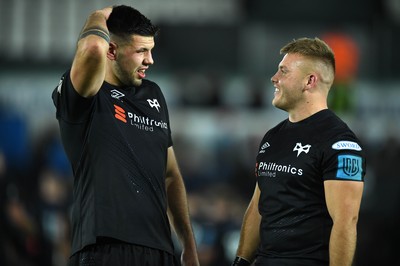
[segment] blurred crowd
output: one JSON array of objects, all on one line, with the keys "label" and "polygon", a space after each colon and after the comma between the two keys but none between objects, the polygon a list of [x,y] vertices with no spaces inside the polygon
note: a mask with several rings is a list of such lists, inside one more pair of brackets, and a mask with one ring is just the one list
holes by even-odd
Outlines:
[{"label": "blurred crowd", "polygon": [[51,129],[47,130],[40,138],[33,143],[29,140],[27,124],[17,113],[6,112],[3,108],[0,112],[0,233],[0,265],[8,266],[53,265],[66,265],[66,259],[69,255],[70,250],[70,227],[69,216],[72,180],[71,171],[67,162],[58,137],[58,131]]}]

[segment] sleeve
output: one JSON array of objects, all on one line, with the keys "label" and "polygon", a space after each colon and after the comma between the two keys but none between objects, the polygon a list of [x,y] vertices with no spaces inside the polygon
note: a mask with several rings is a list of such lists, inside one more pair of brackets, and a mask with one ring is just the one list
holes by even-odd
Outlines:
[{"label": "sleeve", "polygon": [[57,87],[53,90],[52,96],[53,102],[56,108],[56,118],[65,122],[70,123],[80,123],[86,121],[89,117],[91,108],[93,105],[95,97],[85,98],[79,95],[74,88],[71,81],[70,76],[70,72],[68,71],[63,74]]},{"label": "sleeve", "polygon": [[153,83],[156,87],[160,96],[160,100],[162,101],[162,104],[165,108],[165,118],[168,125],[168,147],[169,147],[173,146],[172,133],[170,121],[169,117],[169,113],[167,104],[164,96],[161,89],[158,85],[159,84]]},{"label": "sleeve", "polygon": [[168,118],[168,122],[169,126],[168,131],[169,136],[168,139],[169,137],[168,142],[168,147],[174,146],[173,145],[172,134],[171,129],[171,125],[169,120],[169,116]]},{"label": "sleeve", "polygon": [[366,171],[366,161],[363,148],[357,137],[352,133],[347,133],[328,141],[324,149],[322,158],[323,180],[338,180],[359,181],[363,182]]}]

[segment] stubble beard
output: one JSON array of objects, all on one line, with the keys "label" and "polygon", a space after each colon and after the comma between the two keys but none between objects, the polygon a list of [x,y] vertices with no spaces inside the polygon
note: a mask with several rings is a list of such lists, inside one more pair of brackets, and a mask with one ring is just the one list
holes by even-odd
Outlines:
[{"label": "stubble beard", "polygon": [[140,86],[142,83],[142,79],[137,78],[135,77],[136,73],[136,70],[133,75],[131,71],[127,71],[122,68],[119,62],[117,62],[117,64],[115,68],[115,74],[121,83],[125,86]]}]

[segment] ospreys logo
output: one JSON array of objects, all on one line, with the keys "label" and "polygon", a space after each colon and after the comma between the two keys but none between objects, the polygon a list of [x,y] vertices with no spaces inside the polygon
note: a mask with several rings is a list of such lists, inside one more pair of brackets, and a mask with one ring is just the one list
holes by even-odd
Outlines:
[{"label": "ospreys logo", "polygon": [[309,151],[311,147],[312,146],[308,144],[303,146],[302,145],[301,143],[296,143],[296,145],[293,150],[293,151],[297,151],[297,157],[303,152],[307,154]]},{"label": "ospreys logo", "polygon": [[161,107],[157,99],[152,99],[154,100],[148,99],[147,100],[147,101],[149,104],[151,108],[156,108],[158,112],[160,112],[159,109]]}]

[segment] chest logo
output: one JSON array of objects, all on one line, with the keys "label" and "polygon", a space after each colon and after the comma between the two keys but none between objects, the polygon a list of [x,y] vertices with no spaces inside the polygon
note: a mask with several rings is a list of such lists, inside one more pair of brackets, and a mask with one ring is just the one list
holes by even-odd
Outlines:
[{"label": "chest logo", "polygon": [[265,153],[265,149],[271,146],[270,145],[268,142],[265,142],[261,147],[261,151],[260,149],[259,153]]},{"label": "chest logo", "polygon": [[332,145],[332,149],[339,150],[350,150],[361,151],[362,149],[356,142],[348,141],[341,141],[337,142]]},{"label": "chest logo", "polygon": [[111,91],[111,97],[116,99],[119,100],[120,98],[125,96],[125,94],[124,94],[119,91],[115,89],[114,89],[112,90]]},{"label": "chest logo", "polygon": [[61,96],[61,92],[63,81],[64,81],[64,77],[62,77],[59,82],[58,86],[57,87],[57,91]]},{"label": "chest logo", "polygon": [[303,152],[307,154],[309,151],[311,147],[311,145],[307,144],[303,146],[302,145],[301,143],[296,143],[296,145],[293,150],[293,151],[297,151],[297,157]]},{"label": "chest logo", "polygon": [[156,108],[158,112],[160,112],[159,109],[161,107],[157,99],[152,99],[154,100],[148,99],[147,100],[147,101],[149,104],[151,108]]},{"label": "chest logo", "polygon": [[114,104],[115,112],[115,113],[114,117],[119,120],[125,123],[127,123],[127,115],[125,111],[122,107],[119,106]]}]

